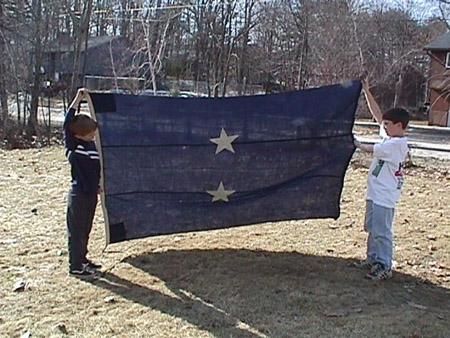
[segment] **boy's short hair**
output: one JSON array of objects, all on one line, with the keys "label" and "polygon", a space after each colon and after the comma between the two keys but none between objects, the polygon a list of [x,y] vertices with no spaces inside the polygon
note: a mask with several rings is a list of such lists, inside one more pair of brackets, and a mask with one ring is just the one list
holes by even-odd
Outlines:
[{"label": "boy's short hair", "polygon": [[403,130],[404,128],[405,130],[409,122],[409,112],[406,110],[402,108],[391,108],[382,114],[382,119],[391,121],[395,123],[401,122]]},{"label": "boy's short hair", "polygon": [[69,130],[75,135],[85,136],[92,132],[97,130],[98,124],[95,120],[88,116],[84,114],[80,114],[75,116],[69,125]]}]

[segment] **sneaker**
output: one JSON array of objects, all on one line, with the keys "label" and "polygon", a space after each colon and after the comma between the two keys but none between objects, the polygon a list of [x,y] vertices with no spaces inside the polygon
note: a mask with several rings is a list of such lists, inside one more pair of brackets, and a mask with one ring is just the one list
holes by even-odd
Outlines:
[{"label": "sneaker", "polygon": [[84,268],[80,269],[73,269],[69,271],[69,275],[71,275],[77,277],[84,277],[93,276],[94,274],[93,272],[88,270]]},{"label": "sneaker", "polygon": [[83,264],[83,266],[88,268],[89,269],[99,269],[103,266],[99,264],[97,264],[89,260],[87,262]]},{"label": "sneaker", "polygon": [[353,262],[349,265],[352,267],[359,268],[357,269],[371,270],[373,266],[373,264],[370,260],[366,259],[364,260],[359,261],[355,262]]},{"label": "sneaker", "polygon": [[364,276],[368,279],[375,280],[384,280],[388,279],[392,277],[392,270],[390,269],[385,268],[383,264],[379,263],[375,263],[377,264],[374,264],[370,272]]}]

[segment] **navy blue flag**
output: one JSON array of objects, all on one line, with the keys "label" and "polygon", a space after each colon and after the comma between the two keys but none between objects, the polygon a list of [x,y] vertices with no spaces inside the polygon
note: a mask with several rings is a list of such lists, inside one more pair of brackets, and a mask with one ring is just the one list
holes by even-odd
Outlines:
[{"label": "navy blue flag", "polygon": [[342,84],[313,89],[268,95],[222,98],[180,98],[91,93],[92,107],[99,125],[99,146],[102,160],[103,180],[103,203],[107,233],[107,244],[155,235],[224,228],[273,221],[318,218],[338,218],[340,211],[339,205],[345,172],[354,151],[352,129],[361,86],[359,80]]}]

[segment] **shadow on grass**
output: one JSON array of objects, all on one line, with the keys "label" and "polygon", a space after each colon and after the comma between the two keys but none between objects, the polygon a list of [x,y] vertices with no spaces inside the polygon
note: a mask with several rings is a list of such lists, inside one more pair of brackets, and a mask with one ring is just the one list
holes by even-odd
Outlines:
[{"label": "shadow on grass", "polygon": [[450,337],[450,294],[448,289],[430,284],[411,276],[396,272],[392,280],[376,282],[363,279],[364,272],[348,267],[350,261],[342,258],[306,255],[295,252],[274,252],[239,249],[217,249],[213,250],[186,250],[144,254],[127,258],[125,262],[151,276],[161,279],[176,297],[137,284],[112,273],[105,273],[102,278],[91,281],[94,285],[111,291],[127,299],[145,306],[182,319],[218,337],[254,337],[353,336]]}]

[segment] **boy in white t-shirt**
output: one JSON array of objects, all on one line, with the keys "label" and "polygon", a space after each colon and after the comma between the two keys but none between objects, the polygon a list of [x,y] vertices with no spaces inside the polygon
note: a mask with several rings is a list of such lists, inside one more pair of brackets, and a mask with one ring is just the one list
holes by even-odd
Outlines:
[{"label": "boy in white t-shirt", "polygon": [[400,197],[403,181],[403,168],[409,152],[405,130],[409,121],[409,112],[401,108],[393,108],[383,113],[369,90],[368,80],[363,80],[363,89],[370,112],[381,127],[382,142],[374,145],[363,144],[355,139],[355,146],[363,151],[373,153],[373,159],[369,170],[365,221],[364,230],[368,232],[367,247],[367,259],[353,264],[357,268],[370,269],[365,278],[376,280],[384,280],[392,277],[393,245],[393,225],[395,206]]}]

